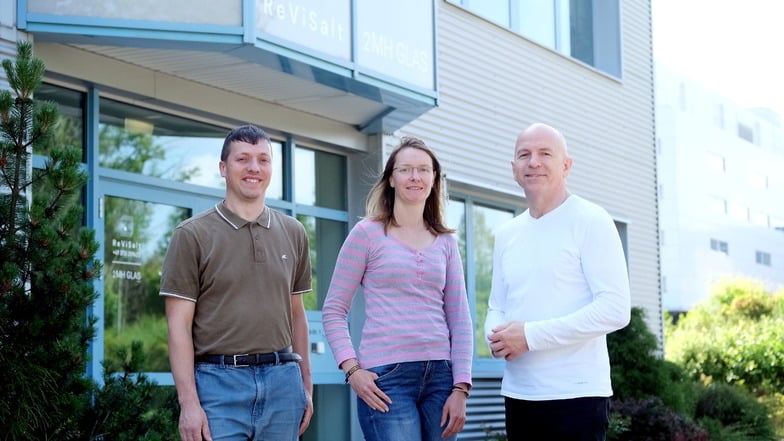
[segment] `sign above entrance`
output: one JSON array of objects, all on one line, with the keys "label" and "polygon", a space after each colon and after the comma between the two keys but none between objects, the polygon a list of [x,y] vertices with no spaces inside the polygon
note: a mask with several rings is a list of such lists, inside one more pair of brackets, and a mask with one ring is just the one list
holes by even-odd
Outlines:
[{"label": "sign above entrance", "polygon": [[352,26],[351,0],[256,0],[256,25],[260,40],[266,35],[286,40],[308,49],[318,51],[345,62],[353,62],[362,71],[367,70],[387,79],[402,80],[428,90],[434,90],[434,26],[432,2],[417,0],[400,0],[393,2],[378,0],[355,1],[355,19]]}]

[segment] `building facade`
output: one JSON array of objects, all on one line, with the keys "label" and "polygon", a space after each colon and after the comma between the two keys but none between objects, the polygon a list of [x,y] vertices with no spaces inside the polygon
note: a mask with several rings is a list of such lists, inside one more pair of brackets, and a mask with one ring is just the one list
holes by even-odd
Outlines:
[{"label": "building facade", "polygon": [[745,109],[663,64],[656,64],[657,155],[658,159],[662,293],[664,309],[675,312],[687,311],[710,294],[711,286],[725,278],[744,277],[758,280],[773,292],[784,287],[784,180],[780,171],[784,166],[784,131],[781,126],[780,116],[767,109]]},{"label": "building facade", "polygon": [[[36,98],[58,102],[62,140],[81,146],[91,179],[86,190],[87,225],[96,230],[105,270],[93,312],[99,320],[89,375],[100,380],[101,361],[135,339],[143,342],[148,361],[144,372],[161,385],[170,385],[163,303],[157,295],[160,264],[172,228],[180,220],[216,204],[224,193],[217,166],[222,139],[230,128],[244,122],[259,124],[274,136],[276,180],[267,192],[267,205],[297,217],[311,234],[314,292],[305,298],[309,316],[316,406],[313,423],[303,439],[361,439],[352,404],[354,399],[331,355],[322,330],[320,309],[342,239],[363,213],[365,197],[390,150],[403,135],[421,136],[438,153],[447,179],[449,223],[458,229],[476,335],[475,383],[462,440],[484,439],[503,430],[503,405],[498,393],[504,361],[490,359],[482,334],[491,269],[493,227],[525,209],[522,192],[512,178],[510,162],[516,134],[532,122],[543,121],[563,130],[575,163],[569,178],[571,191],[605,206],[615,220],[627,254],[633,305],[646,308],[650,329],[661,338],[653,78],[650,2],[546,0],[541,2],[448,0],[383,2],[368,0],[197,0],[164,2],[117,0],[111,2],[19,0],[0,4],[0,57],[13,58],[17,39],[30,40],[47,67],[45,83]],[[356,305],[352,326],[362,322],[362,305]],[[33,166],[43,167],[45,158],[36,155]]]}]

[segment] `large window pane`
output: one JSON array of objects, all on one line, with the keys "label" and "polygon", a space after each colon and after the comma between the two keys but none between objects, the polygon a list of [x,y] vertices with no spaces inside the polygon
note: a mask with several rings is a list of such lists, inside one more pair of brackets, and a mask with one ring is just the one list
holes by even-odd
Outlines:
[{"label": "large window pane", "polygon": [[160,271],[171,233],[179,222],[191,215],[190,210],[179,207],[116,197],[105,197],[104,284],[104,359],[116,368],[122,365],[119,349],[130,349],[133,342],[141,342],[145,360],[140,372],[169,372],[166,318],[164,312],[164,299],[159,295]]},{"label": "large window pane", "polygon": [[[35,94],[36,101],[54,101],[58,106],[58,118],[51,130],[54,130],[54,144],[61,146],[71,146],[78,147],[83,153],[83,162],[84,160],[84,93],[63,88],[58,86],[47,84],[42,84],[40,88]],[[33,154],[46,155],[49,153],[43,151],[39,151],[40,146],[35,144]]]},{"label": "large window pane", "polygon": [[493,257],[494,232],[497,227],[513,217],[513,213],[480,205],[474,205],[472,210],[473,222],[473,256],[475,273],[476,315],[475,321],[476,327],[476,345],[478,357],[491,357],[490,352],[485,340],[484,325],[486,320],[487,308],[491,286]]},{"label": "large window pane", "polygon": [[295,202],[302,204],[342,210],[347,210],[346,158],[342,156],[326,152],[297,147],[295,151],[295,163],[296,167],[295,174]]},{"label": "large window pane", "polygon": [[298,215],[297,219],[304,225],[308,235],[310,248],[310,261],[312,269],[312,292],[304,294],[305,309],[315,311],[321,309],[327,292],[339,250],[347,234],[347,222],[329,220],[305,215]]},{"label": "large window pane", "polygon": [[517,2],[517,15],[519,32],[523,35],[549,48],[556,49],[556,10],[554,0],[540,0],[532,2],[524,1]]},{"label": "large window pane", "polygon": [[458,239],[460,250],[466,270],[466,280],[469,297],[474,299],[476,316],[474,317],[476,342],[475,340],[476,353],[477,357],[490,357],[489,349],[485,341],[484,328],[492,278],[492,265],[494,238],[494,232],[496,228],[513,217],[513,211],[470,203],[455,199],[450,199],[446,209],[447,224],[452,227],[458,229]]},{"label": "large window pane", "polygon": [[450,199],[445,209],[446,221],[448,226],[457,230],[457,235],[459,248],[465,272],[467,263],[466,254],[466,228],[465,205],[464,201]]},{"label": "large window pane", "polygon": [[109,99],[101,98],[100,103],[99,148],[99,166],[160,178],[224,189],[224,181],[219,172],[220,152],[228,129],[184,118],[130,105]]},{"label": "large window pane", "polygon": [[584,62],[589,65],[595,66],[594,57],[594,39],[593,16],[593,4],[592,0],[570,0],[570,26],[571,56]]},{"label": "large window pane", "polygon": [[510,26],[509,0],[469,0],[465,2],[469,9],[486,18],[507,27]]}]

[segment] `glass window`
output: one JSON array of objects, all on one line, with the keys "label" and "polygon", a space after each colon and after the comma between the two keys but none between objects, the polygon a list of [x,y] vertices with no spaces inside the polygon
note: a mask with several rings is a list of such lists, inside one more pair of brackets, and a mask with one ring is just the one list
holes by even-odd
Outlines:
[{"label": "glass window", "polygon": [[766,266],[771,266],[771,256],[769,252],[756,251],[756,263],[759,264]]},{"label": "glass window", "polygon": [[347,234],[347,222],[337,221],[306,215],[297,215],[297,219],[303,224],[308,234],[310,249],[310,260],[312,272],[312,291],[304,295],[303,299],[306,310],[316,311],[321,310],[331,279],[338,253]]},{"label": "glass window", "polygon": [[466,281],[469,297],[474,303],[475,342],[476,356],[482,358],[491,358],[489,349],[485,341],[484,328],[491,285],[492,275],[494,236],[494,229],[513,217],[513,210],[477,204],[456,199],[451,199],[446,211],[448,225],[458,229],[458,238],[463,259],[466,270]]},{"label": "glass window", "polygon": [[594,43],[593,12],[593,0],[570,0],[570,28],[571,56],[590,65],[594,65]]},{"label": "glass window", "polygon": [[118,349],[131,347],[133,342],[141,342],[145,360],[139,370],[143,372],[169,372],[166,318],[164,314],[164,298],[159,295],[160,271],[171,234],[178,223],[191,215],[191,210],[175,206],[107,196],[105,200],[104,253],[104,358],[116,368],[125,363]]},{"label": "glass window", "polygon": [[517,10],[515,15],[518,21],[517,28],[521,34],[549,48],[557,49],[556,38],[556,5],[554,0],[541,0],[530,2],[524,1],[517,3]]},{"label": "glass window", "polygon": [[738,123],[737,127],[737,131],[738,137],[751,143],[754,143],[754,130],[749,126],[742,123]]},{"label": "glass window", "polygon": [[728,244],[727,242],[712,238],[710,241],[710,246],[712,250],[722,252],[720,253],[728,254]]},{"label": "glass window", "polygon": [[343,215],[347,209],[347,165],[345,156],[297,146],[294,150],[293,182],[294,190],[294,199],[298,212],[295,217],[305,226],[309,239],[312,274],[312,291],[305,294],[303,299],[306,310],[317,311],[321,309],[327,292],[339,250],[348,232],[348,224]]},{"label": "glass window", "polygon": [[295,187],[295,199],[297,203],[341,210],[347,210],[347,177],[345,157],[326,152],[297,147],[295,151],[296,176]]},{"label": "glass window", "polygon": [[[53,127],[54,133],[54,143],[58,145],[68,145],[75,146],[81,149],[83,153],[83,162],[85,157],[84,138],[84,108],[85,95],[84,93],[63,88],[55,85],[47,84],[42,84],[38,91],[34,94],[37,101],[51,101],[56,103],[58,107],[58,118]],[[34,145],[34,154],[47,155],[47,152],[39,150],[42,146],[38,145]]]},{"label": "glass window", "polygon": [[[99,149],[99,166],[170,180],[218,188],[224,188],[225,183],[219,172],[220,151],[228,129],[108,99],[102,98],[100,102]],[[281,182],[273,182],[272,189],[283,188]],[[273,174],[273,179],[281,180],[280,175]],[[274,198],[276,194],[267,194]]]},{"label": "glass window", "polygon": [[467,7],[479,15],[502,25],[506,27],[510,27],[510,21],[509,0],[466,0],[465,2]]},{"label": "glass window", "polygon": [[613,76],[621,77],[620,12],[618,0],[601,1],[585,0],[461,0],[449,0],[483,17],[493,21],[558,52],[572,57]]}]

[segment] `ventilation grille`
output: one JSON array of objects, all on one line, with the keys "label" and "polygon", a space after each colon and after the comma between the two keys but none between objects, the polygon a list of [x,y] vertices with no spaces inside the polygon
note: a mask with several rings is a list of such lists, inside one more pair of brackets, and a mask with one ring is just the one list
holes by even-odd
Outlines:
[{"label": "ventilation grille", "polygon": [[505,440],[505,425],[504,400],[500,393],[501,379],[484,379],[474,378],[470,397],[467,401],[467,419],[463,430],[458,436],[458,440],[462,441],[473,440]]}]

